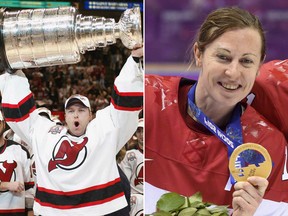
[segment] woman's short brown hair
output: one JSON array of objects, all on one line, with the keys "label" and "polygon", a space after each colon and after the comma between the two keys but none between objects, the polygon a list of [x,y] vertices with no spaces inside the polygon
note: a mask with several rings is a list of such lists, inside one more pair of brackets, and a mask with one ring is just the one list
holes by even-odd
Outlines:
[{"label": "woman's short brown hair", "polygon": [[[224,7],[213,11],[208,15],[203,23],[199,29],[193,44],[197,43],[199,48],[200,52],[204,52],[206,46],[222,35],[224,33],[236,29],[250,28],[254,29],[258,31],[260,35],[262,43],[261,52],[261,61],[263,61],[265,57],[266,53],[266,45],[265,34],[263,30],[262,25],[259,19],[254,15],[246,10],[241,9],[237,7]],[[191,53],[193,57],[193,49],[191,49]]]}]

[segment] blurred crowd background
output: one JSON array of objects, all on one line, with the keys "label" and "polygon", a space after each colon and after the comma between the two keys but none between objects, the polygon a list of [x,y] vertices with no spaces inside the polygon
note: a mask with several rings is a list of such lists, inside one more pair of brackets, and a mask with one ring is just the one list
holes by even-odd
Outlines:
[{"label": "blurred crowd background", "polygon": [[89,98],[93,114],[94,112],[109,105],[111,93],[113,86],[114,79],[119,73],[122,67],[131,53],[131,51],[124,47],[120,40],[117,40],[116,44],[102,48],[97,48],[95,51],[87,52],[82,56],[82,60],[77,64],[66,65],[29,69],[24,70],[25,73],[30,83],[32,91],[38,107],[46,107],[51,111],[53,115],[57,115],[63,121],[64,102],[73,94],[81,94],[86,96]]}]

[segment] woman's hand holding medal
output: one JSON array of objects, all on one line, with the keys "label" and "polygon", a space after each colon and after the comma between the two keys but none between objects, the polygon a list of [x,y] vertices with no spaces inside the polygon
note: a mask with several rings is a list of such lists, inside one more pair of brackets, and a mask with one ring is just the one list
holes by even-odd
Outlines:
[{"label": "woman's hand holding medal", "polygon": [[232,203],[233,209],[233,216],[252,216],[256,211],[262,200],[268,185],[268,181],[267,179],[271,172],[272,168],[272,163],[271,158],[267,150],[263,146],[253,143],[247,143],[239,146],[234,150],[230,158],[229,162],[229,166],[230,172],[234,178],[237,182],[234,186],[235,191],[233,194],[233,199]]},{"label": "woman's hand holding medal", "polygon": [[253,216],[256,211],[262,200],[268,185],[268,180],[262,177],[256,176],[252,176],[247,179],[247,181],[244,181],[238,182],[234,185],[235,191],[233,194],[233,199],[232,203],[233,211],[233,216]]}]

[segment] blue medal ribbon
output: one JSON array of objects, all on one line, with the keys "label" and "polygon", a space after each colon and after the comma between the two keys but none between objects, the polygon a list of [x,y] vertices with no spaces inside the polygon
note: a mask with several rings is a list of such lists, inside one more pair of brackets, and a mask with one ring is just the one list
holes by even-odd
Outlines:
[{"label": "blue medal ribbon", "polygon": [[[188,101],[189,107],[190,107],[193,114],[199,122],[203,125],[216,136],[226,145],[228,152],[229,159],[231,155],[235,148],[242,144],[243,142],[242,132],[241,119],[242,110],[241,105],[239,102],[235,107],[233,111],[232,116],[226,128],[226,133],[224,132],[212,121],[196,106],[195,101],[195,92],[197,84],[197,83],[191,87],[188,93]],[[230,175],[231,179],[231,183],[234,184],[235,182],[234,178]]]}]

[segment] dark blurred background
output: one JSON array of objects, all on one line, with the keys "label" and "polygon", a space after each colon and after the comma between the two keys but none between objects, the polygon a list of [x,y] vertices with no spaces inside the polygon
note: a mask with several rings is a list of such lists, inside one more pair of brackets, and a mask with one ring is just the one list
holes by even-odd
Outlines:
[{"label": "dark blurred background", "polygon": [[164,72],[168,70],[181,70],[186,68],[178,64],[184,63],[189,60],[187,54],[187,50],[191,43],[197,30],[209,12],[217,8],[225,6],[238,6],[248,10],[258,16],[263,24],[267,39],[267,54],[266,61],[274,59],[283,59],[288,57],[288,44],[287,40],[288,34],[288,0],[271,0],[273,1],[263,0],[183,0],[179,1],[171,0],[145,0],[145,17],[146,27],[145,36],[147,73],[161,70]]}]

